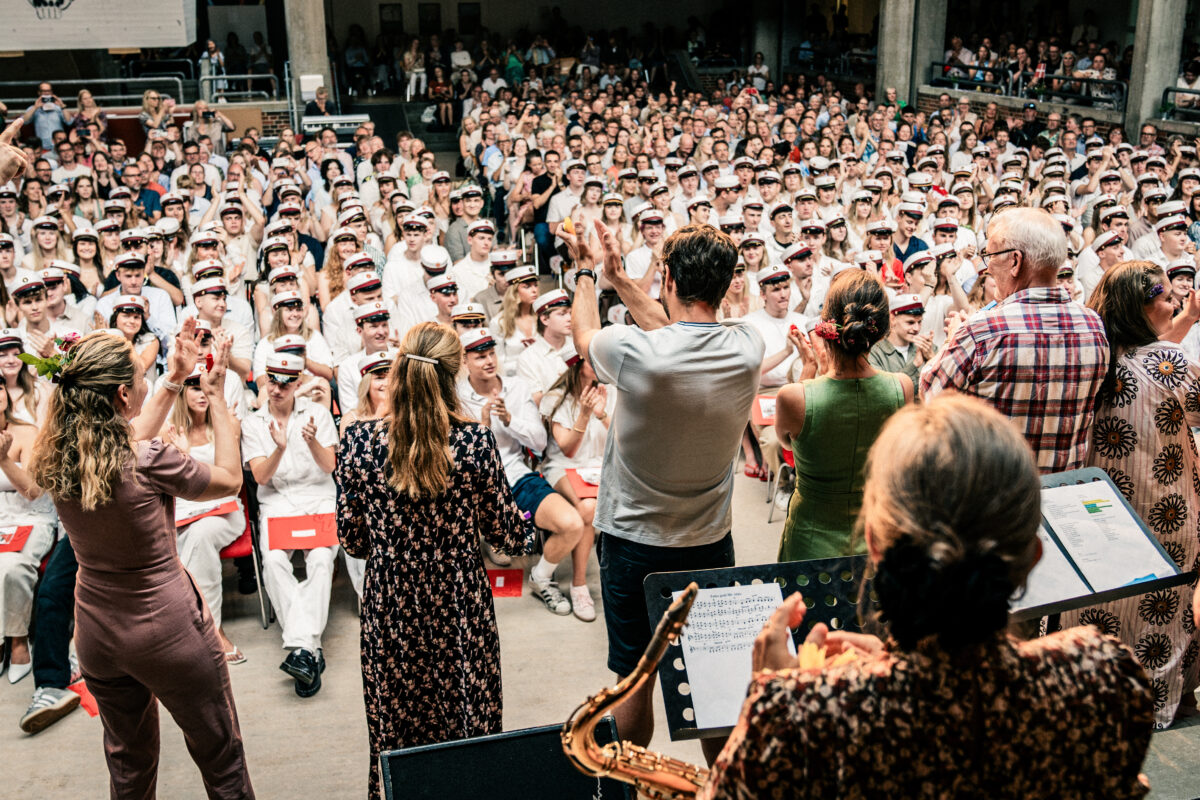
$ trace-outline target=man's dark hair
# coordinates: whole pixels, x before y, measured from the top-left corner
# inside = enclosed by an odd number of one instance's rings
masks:
[[[709,225],[688,225],[679,229],[664,241],[662,257],[676,286],[675,292],[683,304],[701,302],[713,309],[718,308],[730,285],[738,255],[737,247],[731,237]]]
[[[337,136],[335,129],[329,126],[324,126],[318,130],[318,138],[323,137],[324,132],[329,132],[334,133],[335,137]]]

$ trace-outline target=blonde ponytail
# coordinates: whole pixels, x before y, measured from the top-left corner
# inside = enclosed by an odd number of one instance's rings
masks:
[[[462,363],[462,348],[458,336],[448,327],[428,322],[413,326],[407,334],[389,376],[388,425],[389,460],[392,468],[389,483],[398,491],[413,499],[436,496],[448,489],[451,473],[455,467],[450,441],[451,425],[468,421],[460,411],[455,382]]]

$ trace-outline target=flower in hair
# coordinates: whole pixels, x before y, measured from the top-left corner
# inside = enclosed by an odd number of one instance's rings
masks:
[[[814,332],[820,337],[827,340],[838,340],[840,337],[840,330],[841,326],[835,322],[828,320],[823,320],[814,327]]]
[[[61,382],[61,373],[71,362],[74,356],[73,349],[81,337],[76,333],[70,333],[63,337],[53,339],[59,351],[44,359],[31,353],[19,353],[20,360],[36,369],[38,377],[48,377],[52,383],[57,384]]]
[[[865,326],[869,333],[877,333],[877,324],[874,318],[872,317],[867,319]]]
[[[1155,283],[1146,291],[1146,301],[1149,302],[1164,292],[1164,287],[1162,283]]]

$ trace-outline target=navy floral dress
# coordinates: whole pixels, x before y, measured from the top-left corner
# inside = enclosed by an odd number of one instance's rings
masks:
[[[474,423],[453,425],[449,439],[456,466],[448,491],[437,497],[414,501],[396,492],[386,481],[390,472],[385,423],[367,420],[350,426],[342,442],[335,471],[339,539],[349,555],[366,559],[361,618],[361,659],[371,758],[369,798],[379,798],[378,756],[384,751],[500,732],[502,725],[502,701],[500,647],[491,592],[478,543],[480,535],[496,550],[514,555],[529,552],[536,532],[514,503],[490,429]]]
[[[1155,535],[1159,543],[1182,570],[1193,572],[1192,585],[1161,590],[1062,615],[1062,626],[1093,625],[1129,646],[1149,675],[1155,703],[1155,728],[1164,729],[1172,723],[1182,699],[1191,695],[1200,683],[1200,637],[1191,617],[1192,597],[1200,561],[1200,461],[1192,429],[1200,426],[1200,366],[1190,361],[1177,344],[1161,341],[1133,349],[1118,359],[1113,397],[1102,398],[1093,427],[1087,463],[1104,469]]]

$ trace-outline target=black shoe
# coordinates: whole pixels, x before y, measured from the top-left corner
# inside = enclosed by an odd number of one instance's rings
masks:
[[[250,595],[255,593],[257,589],[257,580],[253,563],[251,560],[254,556],[241,557],[235,560],[235,565],[238,570],[238,590],[241,595]]]
[[[316,659],[311,651],[305,649],[297,648],[290,653],[280,665],[280,669],[294,678],[297,683],[297,692],[302,684],[307,687],[316,682],[319,686],[320,668]]]
[[[300,697],[305,698],[313,696],[320,690],[322,683],[321,675],[325,670],[325,660],[323,654],[323,650],[319,649],[316,662],[317,668],[316,679],[310,684],[306,685],[302,684],[300,680],[295,680],[295,688],[296,694]]]

